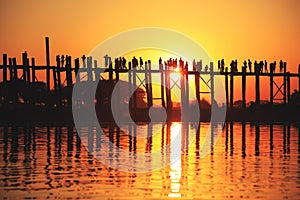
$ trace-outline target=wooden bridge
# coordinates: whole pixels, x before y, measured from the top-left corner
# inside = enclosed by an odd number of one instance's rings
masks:
[[[286,64],[283,68],[283,72],[277,73],[272,70],[267,73],[263,73],[257,68],[260,66],[255,66],[254,72],[247,72],[244,65],[241,72],[226,67],[221,71],[215,71],[213,62],[210,63],[208,68],[202,71],[202,65],[193,66],[193,70],[189,70],[187,67],[179,66],[180,80],[172,80],[170,74],[174,73],[174,69],[166,64],[159,62],[159,69],[152,69],[150,60],[146,61],[143,66],[133,66],[132,62],[128,62],[128,66],[126,69],[113,67],[112,63],[107,67],[98,67],[97,62],[92,57],[82,58],[83,67],[80,67],[80,58],[75,58],[73,67],[71,56],[66,57],[65,67],[57,56],[57,61],[56,66],[50,66],[49,38],[45,37],[46,51],[46,66],[35,66],[35,58],[31,58],[31,65],[26,51],[22,55],[22,64],[18,65],[15,58],[8,58],[7,54],[3,54],[3,63],[0,67],[0,74],[2,74],[2,82],[6,82],[11,80],[18,79],[33,83],[37,81],[36,76],[36,71],[45,71],[46,75],[46,85],[49,92],[51,83],[53,84],[54,90],[58,90],[63,87],[65,82],[68,88],[78,81],[82,81],[82,74],[86,77],[87,81],[98,81],[103,78],[103,73],[108,73],[108,80],[119,80],[120,74],[128,74],[129,94],[131,94],[132,85],[136,85],[145,89],[147,96],[147,104],[149,108],[153,105],[153,100],[161,100],[161,105],[169,111],[172,110],[171,90],[176,86],[180,87],[181,97],[181,106],[189,108],[189,89],[188,85],[189,77],[193,76],[195,81],[196,97],[200,103],[200,95],[206,93],[210,93],[210,102],[214,102],[215,98],[215,76],[223,76],[225,81],[226,104],[231,110],[234,105],[234,82],[235,77],[242,77],[242,107],[246,108],[246,93],[247,77],[255,77],[255,103],[260,105],[260,81],[261,77],[268,77],[270,85],[270,104],[274,104],[274,100],[278,100],[279,93],[283,96],[282,101],[285,105],[290,102],[291,90],[291,78],[298,78],[298,89],[300,92],[300,64],[298,67],[298,73],[291,73],[286,71]],[[153,97],[152,83],[152,76],[157,73],[160,77],[160,81],[166,86],[162,85],[160,91],[160,97]],[[137,108],[137,94],[133,92],[133,108]],[[200,91],[201,84],[205,84],[209,88],[209,92]],[[274,81],[274,77],[282,77],[280,83]],[[18,77],[18,70],[22,70],[22,76]],[[62,73],[64,73],[66,78],[63,82],[62,78]],[[204,80],[204,76],[209,77],[209,80]],[[76,76],[76,80],[72,79]],[[51,72],[52,74],[52,82],[51,79]]]

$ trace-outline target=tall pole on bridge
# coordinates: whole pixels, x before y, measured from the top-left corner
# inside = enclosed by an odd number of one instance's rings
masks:
[[[214,89],[214,73],[213,66],[213,62],[210,62],[210,76],[211,90],[211,105],[213,106],[215,100],[214,93],[215,92]]]
[[[160,73],[161,77],[160,76],[161,80],[161,102],[163,107],[166,108],[165,104],[165,100],[164,95],[165,97],[164,92],[164,87],[165,89],[164,84],[165,86],[164,81],[164,66],[161,62],[159,65],[159,67],[161,74]]]
[[[47,37],[45,38],[46,54],[46,83],[48,91],[50,91],[50,56],[49,41],[49,37]]]

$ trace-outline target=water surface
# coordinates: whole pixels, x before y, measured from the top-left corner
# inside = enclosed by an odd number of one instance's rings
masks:
[[[258,125],[235,123],[222,126],[217,124],[215,128],[221,130],[221,136],[210,140],[217,145],[211,147],[211,152],[202,159],[201,150],[204,146],[205,137],[210,132],[208,123],[193,124],[171,123],[166,125],[156,124],[150,127],[146,124],[141,124],[129,134],[125,131],[120,130],[112,124],[106,124],[103,129],[106,135],[100,135],[92,126],[82,127],[82,129],[92,129],[91,134],[88,138],[80,138],[72,125],[37,124],[33,125],[0,125],[0,193],[1,197],[16,198],[38,197],[43,199],[58,197],[63,198],[131,199],[135,198],[164,199],[176,198],[191,199],[235,199],[239,198],[254,199],[300,199],[300,157],[299,128],[292,124],[264,124]],[[105,148],[105,137],[114,144],[127,152],[140,153],[159,151],[163,155],[170,158],[171,164],[161,169],[143,173],[131,172],[123,172],[105,165],[93,156],[93,152],[99,152],[103,155],[107,155],[107,159],[113,163],[122,162],[122,158],[111,148]],[[182,152],[177,162],[172,162],[174,152]],[[156,159],[152,157],[144,166],[151,166]],[[172,143],[176,134],[180,138],[180,142],[176,144]],[[83,143],[83,139],[87,139],[87,144]]]

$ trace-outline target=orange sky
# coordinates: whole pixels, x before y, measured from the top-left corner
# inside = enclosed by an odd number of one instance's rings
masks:
[[[238,59],[240,64],[245,59],[266,59],[270,61],[283,59],[288,62],[288,70],[296,73],[299,62],[300,32],[300,1],[296,0],[254,0],[250,1],[238,0],[201,1],[197,0],[189,1],[166,1],[156,0],[150,1],[132,0],[125,4],[121,1],[112,0],[108,1],[94,0],[85,1],[73,0],[66,0],[62,1],[56,0],[33,0],[29,1],[15,0],[0,0],[0,25],[1,29],[0,46],[0,53],[7,53],[12,57],[17,57],[18,62],[22,62],[20,55],[26,49],[30,56],[36,57],[36,64],[45,64],[44,37],[50,36],[51,62],[55,64],[55,54],[66,54],[71,55],[75,58],[88,53],[98,44],[111,36],[127,30],[144,27],[161,27],[175,30],[192,38],[207,50],[214,60],[225,58],[226,64],[232,59]],[[252,86],[246,96],[250,101],[255,95]],[[239,85],[236,85],[237,89],[235,99],[241,99]],[[261,94],[261,99],[268,99],[268,89]],[[292,86],[296,86],[296,80],[292,80]],[[248,82],[253,84],[255,80]]]

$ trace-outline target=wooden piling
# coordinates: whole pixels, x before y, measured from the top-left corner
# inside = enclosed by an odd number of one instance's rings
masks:
[[[27,81],[30,82],[31,82],[31,81],[30,67],[28,66],[30,66],[29,62],[29,58],[27,58],[27,63],[26,61],[27,65],[26,71],[27,75]]]
[[[70,86],[72,86],[72,81],[71,66],[71,56],[68,56],[68,62],[66,58],[66,60],[67,64],[66,67],[66,78],[68,88]]]
[[[233,109],[234,93],[234,70],[232,67],[230,70],[230,109]]]
[[[298,66],[298,92],[300,92],[300,63]]]
[[[28,66],[27,61],[27,55],[26,50],[23,54],[22,52],[22,76],[24,81],[27,81],[27,70]]]
[[[47,66],[46,73],[46,83],[48,91],[50,91],[50,54],[49,41],[49,37],[47,37],[45,38],[46,54],[46,68]]]
[[[54,90],[57,90],[58,86],[57,88],[57,81],[58,83],[57,79],[57,75],[56,77],[57,73],[57,68],[53,68],[52,70],[53,74],[53,80],[54,86]]]
[[[185,77],[184,81],[185,89],[185,96],[186,100],[185,98],[186,107],[186,111],[189,112],[189,81],[188,68],[186,68],[185,71]]]
[[[116,79],[115,77],[116,81],[119,81],[119,69],[120,71],[119,66],[120,65],[116,65],[115,71],[115,75]]]
[[[9,68],[10,80],[13,80],[14,76],[13,73],[14,75],[13,63],[13,59],[11,58],[9,58]]]
[[[130,108],[134,107],[133,106],[133,102],[131,100],[130,102],[132,90],[132,76],[131,72],[132,74],[131,70],[132,68],[131,66],[131,62],[129,62],[128,65],[129,70],[128,73],[128,84],[129,82],[128,87],[128,99]]]
[[[2,70],[3,74],[3,82],[7,82],[7,54],[3,54],[3,72]]]
[[[109,65],[109,81],[113,81],[113,70],[112,61]]]
[[[133,87],[135,88],[137,86],[136,81],[137,74],[136,73],[136,65],[135,67],[133,62],[133,70],[132,68],[133,72],[133,77],[132,75],[133,81]],[[136,109],[137,107],[137,90],[135,90],[133,94],[133,108]]]
[[[97,60],[94,60],[94,66],[95,70],[94,71],[95,81],[98,82],[100,78],[100,74],[98,70],[96,70],[98,67]]]
[[[153,97],[152,82],[152,74],[151,70],[152,72],[151,62],[152,61],[148,60],[148,67],[149,71],[148,76],[148,82],[149,80],[148,85],[149,89],[150,101],[150,106],[154,105],[153,104]]]
[[[284,62],[284,67],[283,65],[284,70],[283,79],[283,99],[285,105],[287,102],[287,82],[286,67],[286,62]]]
[[[246,107],[246,67],[242,67],[242,108],[245,109]]]
[[[288,72],[286,73],[287,77],[286,76],[287,80],[287,102],[289,105],[290,102],[290,98],[291,92],[290,88],[291,90],[290,85],[291,87],[290,82],[290,73]]]
[[[31,69],[32,75],[32,83],[35,83],[36,79],[36,75],[35,70],[36,70],[35,63],[35,58],[31,58],[31,67],[32,71]]]
[[[273,69],[270,69],[270,102],[273,106],[274,97],[273,90],[273,84],[274,86],[273,81],[274,83],[273,78]]]
[[[14,79],[18,79],[18,72],[16,58],[13,58],[12,61],[13,66],[13,70],[14,72],[13,71]]]
[[[59,90],[61,87],[61,67],[60,62],[57,62],[57,86]]]
[[[167,112],[170,113],[172,109],[171,91],[170,88],[170,72],[168,66],[169,65],[165,65],[165,78],[166,92],[166,96],[167,108]]]
[[[199,77],[200,79],[199,71],[196,71],[195,76],[195,89],[197,102],[199,105],[200,101],[200,92]]]
[[[255,79],[256,85],[255,83],[256,89],[256,104],[259,105],[260,103],[260,72],[259,65],[256,65],[255,68]]]
[[[181,100],[181,112],[182,110],[181,116],[184,117],[187,111],[186,110],[187,106],[186,97],[187,96],[186,93],[186,87],[185,83],[186,85],[185,77],[186,71],[184,67],[182,67],[180,72],[181,73],[180,76],[180,84]],[[185,119],[182,119],[180,120],[185,121]],[[176,71],[175,73],[177,73]]]
[[[75,61],[75,70],[76,82],[81,80],[80,79],[80,78],[78,74],[80,65],[80,63],[79,58],[76,58]],[[77,76],[78,75],[78,78]]]
[[[87,77],[88,81],[93,81],[92,72],[92,57],[90,56],[88,57],[87,58]]]
[[[164,67],[162,63],[159,64],[160,75],[161,81],[160,79],[161,83],[161,101],[162,107],[166,108],[165,104],[164,89],[165,89],[164,84],[165,83],[164,80]],[[300,78],[299,79],[300,81]]]
[[[145,74],[144,72],[145,76],[145,83],[147,99],[147,105],[149,109],[150,107],[150,97],[148,84],[149,80],[148,81],[149,72],[148,67],[148,63],[146,60],[145,65]]]
[[[214,88],[214,73],[213,62],[210,62],[210,76],[211,90],[211,94],[210,92],[211,96],[211,104],[213,107],[214,102],[215,104],[215,100],[214,93],[215,93]]]
[[[228,105],[229,101],[229,97],[228,84],[228,67],[226,67],[225,70],[225,88],[226,102],[226,106],[228,109],[229,103]]]

